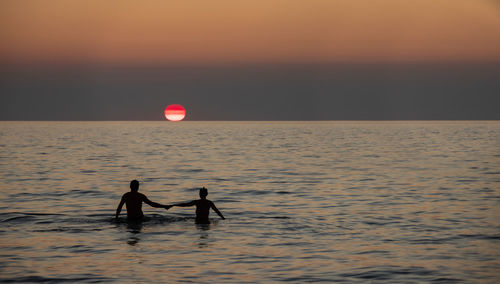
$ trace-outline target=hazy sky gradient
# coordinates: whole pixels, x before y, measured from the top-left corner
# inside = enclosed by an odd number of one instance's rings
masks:
[[[27,71],[4,71],[0,77],[0,120],[164,120],[163,111],[168,104],[177,103],[184,105],[187,110],[187,120],[362,120],[435,119],[500,119],[500,65],[427,65],[336,64],[320,66],[322,65],[261,65],[241,67],[129,68],[70,69]]]
[[[187,120],[324,120],[433,119],[500,119],[500,3],[493,0],[308,0],[196,1],[178,0],[120,1],[94,0],[1,0],[0,5],[0,120],[163,120],[163,108],[172,103],[183,104],[187,110]]]
[[[389,61],[394,62],[423,61],[500,61],[500,2],[492,0],[270,0],[238,1],[228,0],[196,1],[174,0],[165,1],[51,0],[1,0],[0,5],[0,60],[4,62],[45,63],[63,62],[108,63],[147,63],[151,64],[264,62]]]

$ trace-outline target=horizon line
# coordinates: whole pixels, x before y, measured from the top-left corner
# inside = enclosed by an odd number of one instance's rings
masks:
[[[0,120],[0,124],[2,122],[162,122],[178,124],[178,123],[195,122],[413,122],[450,122],[469,121],[482,122],[480,121],[489,122],[493,122],[500,121],[500,119],[379,119],[362,119],[358,120],[346,119],[341,119],[337,120],[185,120],[179,121],[157,120]]]

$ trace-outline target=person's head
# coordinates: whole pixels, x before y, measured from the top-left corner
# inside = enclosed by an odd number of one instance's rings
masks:
[[[139,182],[136,180],[132,180],[130,183],[130,187],[132,192],[137,192],[139,188]]]
[[[208,193],[208,192],[207,188],[203,187],[201,189],[200,187],[199,194],[201,199],[205,199],[207,197]]]

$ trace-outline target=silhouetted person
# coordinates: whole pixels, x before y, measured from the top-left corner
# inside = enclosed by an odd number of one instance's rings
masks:
[[[183,207],[196,206],[196,223],[201,224],[210,224],[209,219],[210,207],[223,219],[225,219],[221,212],[217,208],[214,203],[206,198],[208,194],[208,190],[204,187],[199,189],[199,193],[200,199],[191,201],[191,202],[172,204],[174,205],[167,205],[167,209],[171,207],[176,206]]]
[[[118,218],[122,208],[123,204],[126,204],[127,212],[127,216],[128,220],[141,220],[144,216],[142,209],[142,201],[149,205],[156,208],[164,208],[168,210],[171,206],[164,205],[150,201],[144,194],[138,192],[139,186],[139,182],[136,180],[132,180],[130,184],[131,191],[124,194],[116,210],[115,218]]]

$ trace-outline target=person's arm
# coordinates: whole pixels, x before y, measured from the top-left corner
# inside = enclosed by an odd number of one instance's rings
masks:
[[[163,208],[167,209],[169,208],[168,205],[165,205],[158,203],[150,201],[144,194],[143,197],[143,202],[144,202],[149,205],[156,208]]]
[[[190,202],[180,203],[170,205],[171,207],[176,206],[183,207],[187,207],[196,205],[196,200],[194,200]]]
[[[121,200],[116,210],[115,217],[115,219],[117,219],[125,202],[125,196],[122,196]]]
[[[225,218],[222,214],[217,208],[213,202],[210,202],[210,205],[213,210],[224,220]]]

